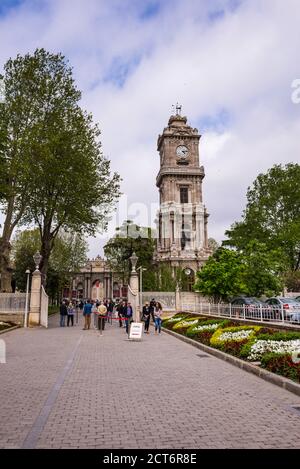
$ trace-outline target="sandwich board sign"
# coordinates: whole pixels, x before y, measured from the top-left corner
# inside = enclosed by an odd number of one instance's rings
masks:
[[[143,327],[143,323],[132,322],[130,326],[129,339],[134,340],[140,340],[142,339]]]

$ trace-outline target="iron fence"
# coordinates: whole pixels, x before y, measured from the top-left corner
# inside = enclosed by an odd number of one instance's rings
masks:
[[[0,296],[0,313],[24,313],[25,309],[26,297],[26,293],[1,293]]]
[[[182,304],[182,311],[192,312],[196,314],[201,314],[205,315],[218,316],[226,318],[245,319],[252,320],[260,322],[285,323],[300,325],[300,310],[288,311],[284,308],[284,305],[279,306],[251,305],[239,305],[241,306],[221,303],[201,303],[198,304],[193,303],[189,303]]]

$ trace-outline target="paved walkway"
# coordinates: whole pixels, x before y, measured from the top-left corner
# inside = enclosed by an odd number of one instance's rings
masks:
[[[300,398],[295,395],[178,340],[167,334],[145,336],[141,343],[127,341],[124,329],[120,329],[117,322],[107,326],[102,337],[95,330],[85,331],[80,326],[57,328],[58,316],[50,318],[50,329],[19,329],[2,335],[7,347],[7,364],[0,364],[1,399],[0,418],[0,448],[7,448],[192,448],[300,448],[300,413],[292,409],[291,405],[300,405]]]

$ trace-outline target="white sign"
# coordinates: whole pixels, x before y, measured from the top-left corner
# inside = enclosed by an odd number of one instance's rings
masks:
[[[129,339],[137,340],[141,340],[142,339],[143,327],[143,323],[141,323],[133,322],[132,324],[131,322],[130,328]]]

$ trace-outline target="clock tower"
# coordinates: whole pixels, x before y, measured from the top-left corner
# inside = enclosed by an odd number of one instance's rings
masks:
[[[156,184],[159,189],[160,199],[160,208],[157,221],[158,229],[157,245],[154,260],[158,263],[164,263],[174,268],[179,267],[183,269],[192,284],[195,273],[205,262],[211,253],[208,247],[207,222],[209,216],[203,203],[202,188],[202,181],[205,175],[203,166],[199,166],[199,143],[201,136],[196,129],[189,126],[186,117],[181,116],[181,106],[177,106],[175,115],[171,116],[167,126],[158,138],[157,147],[160,157],[160,170],[157,176]]]

